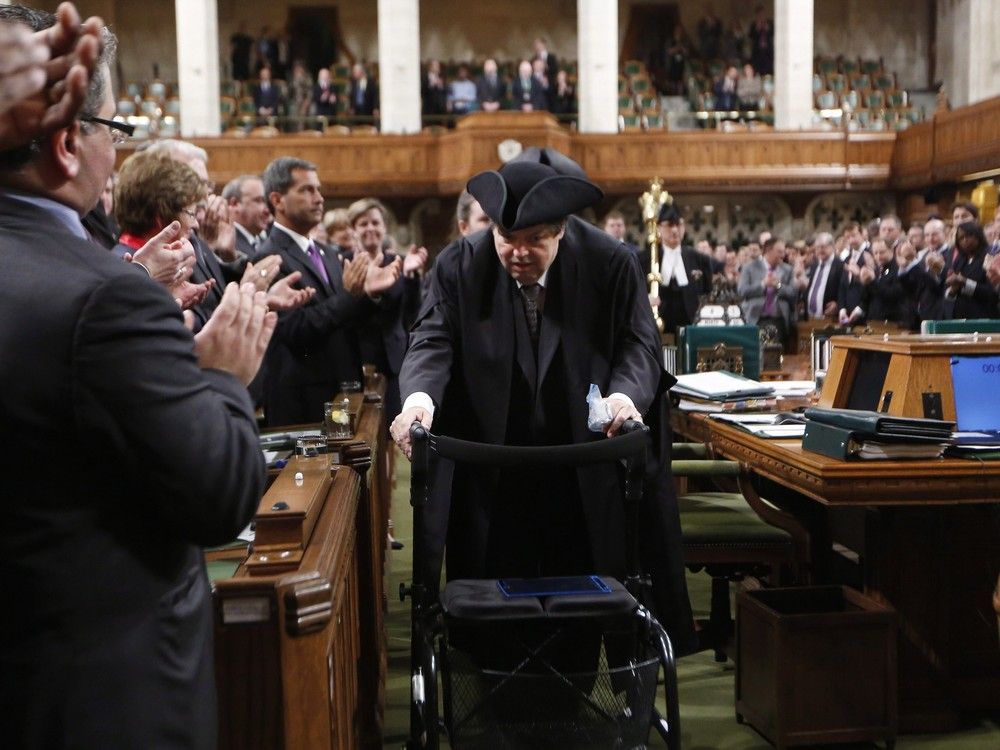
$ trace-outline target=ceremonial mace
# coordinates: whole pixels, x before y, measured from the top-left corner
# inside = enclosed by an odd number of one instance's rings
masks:
[[[664,204],[673,204],[673,199],[667,191],[663,190],[663,182],[657,177],[651,181],[649,189],[639,197],[639,203],[642,210],[642,216],[647,232],[646,240],[649,246],[651,258],[650,269],[647,279],[649,286],[649,294],[659,298],[659,287],[662,281],[662,277],[660,271],[658,221],[660,209]],[[662,333],[665,328],[658,307],[653,307],[653,314],[658,330]]]

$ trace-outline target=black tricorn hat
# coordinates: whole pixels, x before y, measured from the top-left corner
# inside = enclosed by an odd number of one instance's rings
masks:
[[[684,219],[677,207],[672,203],[664,203],[660,208],[657,221],[660,223],[666,222],[672,224],[678,224]]]
[[[467,189],[477,200],[484,211],[501,231],[510,232],[541,224],[558,222],[570,215],[601,200],[604,194],[597,186],[583,178],[561,175],[550,166],[526,161],[507,163],[498,171],[487,171],[477,174],[468,182]]]
[[[526,149],[508,163],[525,162],[539,163],[550,166],[558,173],[565,176],[570,176],[588,179],[587,174],[578,163],[558,150],[548,147],[539,147],[533,146]]]

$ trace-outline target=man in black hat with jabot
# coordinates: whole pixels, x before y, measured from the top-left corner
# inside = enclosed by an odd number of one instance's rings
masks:
[[[694,323],[699,305],[699,297],[710,293],[712,286],[712,273],[710,259],[684,243],[685,225],[681,212],[672,202],[661,206],[658,217],[659,251],[659,271],[661,278],[658,297],[651,298],[651,304],[658,305],[660,316],[664,323],[664,332],[676,334],[678,328]],[[640,254],[640,263],[644,271],[650,271],[651,253],[649,248],[645,247]]]
[[[620,251],[620,243],[572,214],[600,201],[604,193],[587,180],[539,161],[520,160],[472,177],[467,187],[493,222],[491,227],[457,241],[440,253],[432,273],[431,288],[413,330],[400,375],[403,410],[391,426],[394,439],[409,455],[409,427],[415,420],[441,434],[493,444],[550,445],[587,442],[615,435],[626,419],[662,418],[662,396],[673,380],[662,368],[659,340],[636,255]],[[493,472],[441,463],[428,512],[427,530],[430,564],[426,580],[437,580],[447,528],[447,578],[529,577],[599,573],[621,576],[625,571],[624,520],[621,503],[607,501],[622,494],[614,466]],[[673,489],[662,463],[652,460],[649,471],[657,473],[656,491],[646,493],[640,521],[642,566],[651,574],[657,613],[680,654],[693,650],[694,634],[680,554],[680,529]],[[607,398],[612,418],[601,434],[587,430],[587,393],[593,382]]]

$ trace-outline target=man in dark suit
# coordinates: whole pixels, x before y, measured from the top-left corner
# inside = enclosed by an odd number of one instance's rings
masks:
[[[262,122],[267,118],[281,115],[284,105],[283,98],[280,91],[272,80],[272,72],[270,67],[263,67],[259,73],[259,82],[251,87],[255,110]]]
[[[262,300],[231,286],[215,323],[193,340],[172,297],[135,263],[126,263],[90,241],[79,220],[95,205],[116,160],[108,121],[115,113],[109,66],[114,37],[105,34],[105,53],[78,119],[29,146],[0,152],[0,271],[7,280],[0,302],[0,337],[5,355],[0,361],[0,439],[19,448],[0,459],[0,497],[4,498],[5,521],[0,527],[4,591],[18,611],[0,621],[0,704],[5,708],[4,742],[13,747],[215,747],[216,703],[213,670],[211,597],[201,547],[230,541],[255,513],[265,481],[252,407],[245,391],[275,325]],[[40,30],[55,22],[50,14],[5,5],[0,18]]]
[[[235,233],[235,249],[238,254],[253,260],[258,259],[258,249],[263,242],[262,236],[271,216],[264,191],[263,182],[258,175],[243,175],[228,182],[222,192],[222,198],[226,201]]]
[[[336,90],[331,81],[331,75],[328,68],[323,68],[318,71],[316,83],[314,85],[312,98],[315,109],[316,116],[333,117],[336,113],[337,95]]]
[[[865,243],[859,225],[851,221],[844,232],[847,247],[838,288],[838,323],[843,326],[864,323],[866,319],[865,302],[866,295],[860,272],[862,268],[873,269],[875,264],[870,251],[870,244]]]
[[[808,319],[817,320],[825,318],[833,319],[837,316],[839,286],[843,264],[836,256],[834,238],[830,233],[822,232],[815,236],[814,247],[815,258],[806,269],[808,284],[805,288],[805,311]]]
[[[483,74],[477,81],[477,98],[480,109],[484,111],[496,111],[501,108],[506,92],[506,85],[499,75],[496,61],[488,58],[483,65]]]
[[[699,297],[711,292],[712,276],[709,258],[683,243],[686,229],[682,215],[674,204],[663,204],[658,215],[658,229],[660,241],[660,268],[656,269],[661,277],[658,295],[650,299],[650,303],[657,308],[664,323],[664,332],[676,334],[678,328],[694,323],[699,305]],[[651,255],[649,248],[644,248],[640,253],[640,263],[645,273],[650,271]]]
[[[588,430],[586,395],[593,382],[607,398],[610,420],[603,428],[605,435],[614,436],[627,418],[659,418],[662,395],[673,379],[663,371],[659,344],[636,257],[602,231],[569,214],[600,201],[602,191],[585,179],[560,175],[544,164],[514,161],[495,172],[480,173],[467,186],[494,224],[491,230],[460,239],[440,254],[432,272],[431,290],[414,327],[399,380],[405,408],[392,424],[393,439],[409,454],[409,427],[417,420],[443,434],[494,444],[546,445],[591,442],[604,436]],[[448,479],[437,476],[446,486],[427,527],[430,552],[426,580],[434,580],[446,546],[448,579],[600,573],[622,575],[625,565],[624,524],[620,503],[607,501],[622,494],[616,472],[608,467],[494,472],[457,464]],[[657,491],[645,493],[639,544],[653,581],[658,613],[681,654],[692,648],[694,636],[679,552],[679,525],[672,487],[662,465],[649,469],[661,479]]]
[[[315,295],[310,303],[301,308],[281,313],[274,339],[267,355],[267,381],[264,386],[264,408],[268,425],[283,425],[320,422],[323,417],[323,404],[337,394],[341,381],[362,381],[362,362],[357,327],[377,313],[381,295],[397,281],[401,268],[401,260],[382,268],[370,263],[367,255],[360,256],[342,267],[336,255],[308,237],[310,230],[323,219],[323,201],[315,165],[292,157],[280,157],[268,165],[263,175],[264,187],[275,216],[274,228],[260,250],[263,255],[280,254],[282,273],[300,272],[302,287],[315,289]]]
[[[554,82],[559,69],[558,63],[556,55],[548,50],[546,38],[541,37],[537,37],[533,43],[535,53],[533,59],[541,61],[545,69],[545,77],[549,82]]]
[[[363,64],[356,62],[352,68],[352,76],[348,106],[350,114],[354,116],[370,117],[377,116],[379,108],[379,93],[378,84],[370,78]]]
[[[519,65],[518,75],[511,84],[512,109],[526,111],[539,111],[548,109],[548,93],[544,84],[533,75],[532,64],[523,59]]]

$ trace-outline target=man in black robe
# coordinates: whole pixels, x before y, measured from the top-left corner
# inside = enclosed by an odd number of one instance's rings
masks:
[[[394,439],[409,454],[409,427],[415,420],[443,434],[494,444],[547,445],[588,442],[616,434],[626,419],[648,417],[657,440],[665,412],[662,396],[672,381],[662,368],[659,342],[636,257],[602,231],[570,215],[601,200],[601,190],[583,178],[563,175],[544,163],[516,162],[472,178],[467,187],[493,221],[492,228],[463,238],[442,252],[434,266],[430,291],[413,330],[400,375],[403,410],[391,426]],[[625,521],[620,500],[622,491],[615,467],[593,466],[570,470],[489,472],[476,467],[442,465],[436,480],[426,531],[431,560],[425,580],[436,580],[446,536],[448,579],[600,573],[622,577],[626,566]],[[640,520],[640,561],[653,580],[653,603],[679,654],[693,650],[695,637],[682,567],[678,513],[669,474],[654,447]],[[611,417],[602,434],[588,431],[586,396],[592,383],[607,397]],[[450,474],[450,492],[440,490]]]

